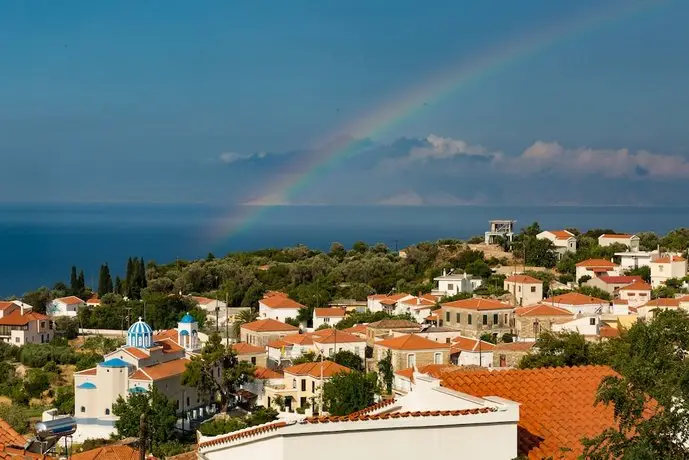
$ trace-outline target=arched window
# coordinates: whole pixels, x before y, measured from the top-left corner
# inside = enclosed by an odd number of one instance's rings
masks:
[[[137,346],[140,347],[143,345],[143,337],[141,335],[137,335]]]
[[[80,412],[83,413],[85,413],[86,409],[85,406],[81,406],[80,408]]]
[[[110,415],[110,409],[106,408],[105,411],[105,415]]]

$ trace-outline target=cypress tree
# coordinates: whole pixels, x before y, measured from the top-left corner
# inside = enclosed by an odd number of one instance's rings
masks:
[[[107,264],[107,262],[104,266],[105,286],[105,293],[109,293],[113,292],[113,284],[109,268]]]
[[[126,275],[124,284],[125,294],[126,296],[132,298],[133,276],[134,265],[131,257],[129,257],[127,262]]]
[[[74,294],[80,297],[84,295],[85,289],[85,282],[84,273],[81,269],[79,274],[78,281],[78,294]]]
[[[97,292],[99,297],[101,297],[106,293],[105,280],[105,265],[101,265],[100,268],[98,282],[98,287]]]
[[[123,294],[123,290],[122,281],[118,275],[115,280],[114,287],[114,293],[121,295]]]
[[[78,286],[77,271],[76,266],[72,266],[71,270],[70,279],[70,291],[72,295],[77,295],[78,290]]]
[[[142,290],[143,289],[147,287],[146,270],[146,269],[143,257],[141,257],[140,262],[140,269],[139,276],[140,274],[139,286]]]

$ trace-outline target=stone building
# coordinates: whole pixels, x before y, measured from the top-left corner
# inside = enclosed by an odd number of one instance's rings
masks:
[[[515,326],[514,331],[519,340],[535,341],[541,333],[551,331],[552,325],[568,321],[572,319],[574,315],[568,310],[550,305],[544,304],[538,304],[515,309]]]
[[[380,338],[391,336],[394,331],[400,331],[408,333],[413,333],[421,330],[421,326],[417,323],[413,321],[394,319],[387,319],[367,324],[367,346],[373,346],[377,337]]]
[[[373,351],[373,368],[377,370],[377,363],[386,358],[388,351],[391,351],[393,370],[399,370],[416,366],[424,366],[430,364],[448,364],[451,345],[446,343],[440,343],[412,334],[383,340],[375,343]]]
[[[240,341],[253,345],[265,347],[268,343],[282,338],[289,334],[294,334],[299,332],[299,328],[273,319],[262,319],[248,323],[243,324],[240,329]]]
[[[462,336],[478,338],[485,333],[490,333],[497,337],[512,332],[514,306],[493,299],[473,298],[441,304],[440,317],[443,326],[460,330]]]

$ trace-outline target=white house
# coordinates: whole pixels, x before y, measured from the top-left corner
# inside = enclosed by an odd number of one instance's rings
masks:
[[[584,315],[575,318],[573,320],[561,323],[556,323],[552,325],[552,332],[575,332],[589,338],[594,338],[599,336],[600,320],[600,315]]]
[[[650,267],[651,259],[659,256],[659,251],[637,251],[633,252],[629,251],[630,252],[619,252],[614,255],[620,258],[620,266],[622,270],[630,270],[645,266]]]
[[[492,367],[495,345],[489,342],[473,338],[461,337],[462,336],[453,338],[450,353],[450,361],[454,364],[462,366],[479,366],[488,368]]]
[[[325,456],[330,460],[350,460],[356,457],[362,457],[380,460],[392,460],[422,458],[448,458],[448,440],[461,447],[462,457],[476,459],[509,460],[517,457],[517,423],[519,419],[519,405],[507,399],[492,396],[476,397],[440,386],[440,380],[418,373],[414,373],[414,390],[394,401],[383,402],[358,412],[352,417],[302,417],[290,421],[282,420],[215,437],[200,437],[198,454],[207,460],[234,458],[284,460],[320,460]],[[306,391],[311,390],[306,380]],[[310,448],[304,446],[322,446]]]
[[[395,313],[399,315],[404,314],[410,314],[418,323],[422,324],[426,322],[426,318],[430,315],[432,310],[437,304],[436,298],[428,294],[426,295],[413,296],[404,300],[397,302],[396,310]]]
[[[329,357],[340,351],[350,351],[365,360],[366,338],[333,328],[328,328],[302,334],[290,334],[268,343],[268,360],[275,365],[280,365],[298,358],[309,352]]]
[[[367,309],[371,312],[388,311],[392,313],[394,310],[398,301],[413,297],[413,296],[407,293],[398,293],[396,294],[379,294],[369,295],[367,298]]]
[[[264,407],[270,407],[266,394],[265,389],[266,386],[277,386],[283,383],[284,373],[257,366],[254,371],[254,379],[241,385],[242,389],[252,394],[251,399],[254,399],[255,404]]]
[[[641,306],[636,308],[637,312],[639,318],[652,319],[657,311],[666,310],[675,310],[679,309],[683,299],[675,298],[658,298],[652,300]]]
[[[484,240],[485,244],[494,244],[499,238],[503,238],[508,241],[512,241],[514,234],[514,226],[517,220],[489,220],[489,231],[485,232]]]
[[[539,239],[546,239],[551,241],[554,247],[559,259],[567,252],[576,252],[577,247],[577,243],[575,235],[567,230],[556,230],[552,231],[543,231],[535,236]]]
[[[618,290],[619,298],[626,301],[629,307],[638,307],[647,303],[651,298],[652,286],[643,281],[638,281],[623,287]]]
[[[530,276],[522,274],[515,274],[506,278],[504,282],[504,290],[508,291],[512,294],[518,306],[526,305],[530,305],[538,303],[543,299],[543,282],[540,280]]]
[[[223,310],[227,307],[227,303],[219,299],[213,299],[205,297],[199,296],[192,296],[192,299],[197,302],[200,308],[204,310],[209,312],[213,312],[217,309]]]
[[[287,318],[297,319],[298,311],[305,306],[288,297],[287,294],[279,293],[269,293],[263,299],[259,300],[259,314],[261,318],[268,318],[283,322],[286,322]]]
[[[440,297],[447,296],[452,296],[461,293],[472,293],[477,288],[482,285],[483,281],[481,277],[478,277],[464,273],[448,273],[443,269],[443,275],[433,279],[438,283],[437,289],[431,291],[432,295]]]
[[[72,317],[76,317],[79,310],[87,305],[85,301],[75,296],[69,296],[65,297],[59,298],[50,301],[47,305],[46,309],[47,315],[55,317],[61,316]]]
[[[327,325],[332,327],[344,318],[346,314],[346,310],[343,308],[336,308],[314,308],[313,317],[313,329],[317,329],[323,325]]]
[[[49,316],[27,310],[12,303],[16,308],[9,307],[1,310],[3,315],[0,318],[0,341],[2,341],[16,346],[20,346],[30,343],[48,343],[54,338],[54,327],[53,322]]]
[[[620,270],[619,265],[611,261],[603,259],[587,259],[576,264],[576,281],[578,281],[584,276],[588,276],[592,278],[604,275],[619,275]]]
[[[106,437],[115,432],[114,422],[118,418],[112,414],[112,406],[120,396],[127,397],[133,394],[149,392],[154,386],[177,405],[182,424],[185,419],[199,419],[213,412],[215,407],[195,388],[182,386],[181,377],[191,357],[202,348],[197,322],[188,313],[179,321],[177,329],[154,333],[151,327],[140,319],[128,329],[126,345],[104,356],[104,360],[95,367],[74,373],[75,397],[74,416],[78,424],[75,440],[82,441],[89,437]]]
[[[630,234],[603,234],[599,236],[598,241],[599,246],[604,247],[610,246],[614,244],[622,244],[627,246],[631,252],[639,251],[640,238],[638,236]]]
[[[668,255],[657,257],[651,260],[650,268],[651,270],[651,284],[654,289],[664,284],[668,279],[679,278],[684,278],[687,274],[687,260],[680,256]]]
[[[609,313],[611,308],[610,306],[611,302],[606,300],[581,294],[576,292],[571,292],[559,295],[543,300],[543,304],[549,305],[565,309],[574,314],[582,314],[587,315],[596,314]]]

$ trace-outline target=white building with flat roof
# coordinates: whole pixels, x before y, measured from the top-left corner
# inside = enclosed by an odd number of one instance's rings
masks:
[[[615,256],[620,258],[620,266],[622,270],[630,270],[646,266],[650,267],[651,260],[659,256],[659,251],[629,251],[627,252],[621,252],[615,253]]]
[[[460,293],[467,293],[471,294],[477,288],[481,286],[483,282],[483,278],[463,273],[449,273],[445,270],[443,270],[443,275],[434,278],[434,281],[438,283],[437,289],[432,290],[431,293],[434,296],[443,297],[456,295]]]
[[[515,220],[489,220],[489,231],[485,232],[485,244],[494,244],[498,238],[504,238],[509,241],[512,241],[514,234],[514,226],[517,221]]]

